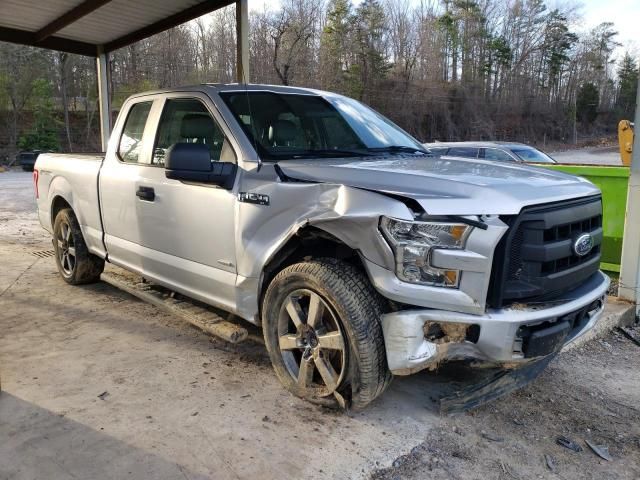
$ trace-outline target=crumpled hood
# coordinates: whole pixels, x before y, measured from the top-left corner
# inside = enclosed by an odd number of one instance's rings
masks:
[[[478,215],[487,214],[500,215],[517,214],[525,206],[546,203],[599,194],[599,189],[585,179],[564,173],[526,165],[447,157],[423,157],[396,156],[359,159],[342,159],[290,160],[277,163],[283,173],[293,179],[343,185],[405,196],[416,200],[429,215]]]

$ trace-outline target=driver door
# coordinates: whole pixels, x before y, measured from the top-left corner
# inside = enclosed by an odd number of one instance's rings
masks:
[[[236,252],[235,247],[235,225],[236,197],[234,191],[211,185],[169,179],[165,177],[164,160],[167,149],[175,143],[202,143],[209,147],[212,161],[223,161],[236,162],[236,156],[227,137],[207,106],[205,99],[192,96],[166,97],[158,123],[150,163],[140,181],[140,185],[153,192],[153,198],[135,200],[141,244],[149,253],[146,268],[158,282],[200,300],[229,309],[235,309]]]

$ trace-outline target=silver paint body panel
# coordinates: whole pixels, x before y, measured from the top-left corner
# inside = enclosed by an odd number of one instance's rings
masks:
[[[51,207],[58,196],[70,204],[77,216],[90,252],[176,291],[234,313],[251,322],[259,323],[258,305],[264,267],[299,229],[310,225],[332,234],[360,254],[373,286],[385,297],[422,308],[386,315],[383,322],[386,338],[415,335],[418,324],[426,318],[445,318],[486,323],[483,340],[490,334],[484,354],[503,361],[513,325],[524,322],[523,312],[486,310],[486,298],[495,247],[508,228],[497,215],[516,215],[526,206],[590,196],[600,192],[591,183],[573,176],[529,166],[444,157],[436,158],[401,155],[384,157],[282,161],[278,164],[284,174],[302,182],[281,181],[273,163],[259,165],[257,152],[218,94],[223,91],[264,90],[322,96],[331,103],[340,99],[339,95],[300,88],[251,85],[201,86],[139,94],[125,101],[104,156],[41,154],[35,167],[40,171],[39,217],[44,228],[52,231]],[[150,164],[156,130],[165,100],[172,98],[196,98],[202,102],[222,129],[237,159],[238,171],[232,190],[166,179],[163,168]],[[451,289],[408,284],[395,277],[393,252],[378,230],[380,215],[412,221],[413,213],[397,195],[417,201],[429,215],[483,216],[487,230],[474,229],[463,251],[434,250],[433,262],[439,267],[462,270],[459,288]],[[118,158],[117,149],[126,114],[133,104],[144,100],[153,102],[143,137],[142,164],[125,164]],[[395,340],[387,342],[387,355],[396,365],[415,355]],[[270,196],[270,206],[237,201],[240,191]],[[139,186],[153,187],[157,196],[154,202],[142,201],[134,195]],[[583,292],[585,300],[595,294],[595,290]]]

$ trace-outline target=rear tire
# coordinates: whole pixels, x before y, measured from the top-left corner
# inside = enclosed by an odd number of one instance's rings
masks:
[[[90,253],[85,242],[78,222],[73,212],[69,207],[59,211],[55,218],[53,231],[54,241],[53,239],[57,267],[60,274],[67,283],[74,285],[90,283],[98,281],[104,269],[104,260]]]
[[[384,392],[392,377],[387,365],[380,316],[382,312],[382,300],[363,273],[350,264],[332,259],[320,259],[294,264],[284,269],[271,281],[264,298],[262,312],[265,343],[276,374],[281,382],[291,393],[312,402],[330,406],[343,406],[347,408],[362,409]]]

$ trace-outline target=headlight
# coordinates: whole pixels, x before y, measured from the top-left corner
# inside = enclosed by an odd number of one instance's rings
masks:
[[[467,238],[474,227],[464,224],[438,221],[426,222],[409,222],[381,216],[380,228],[384,236],[390,244],[394,252],[396,265],[396,274],[399,279],[409,283],[455,288],[459,285],[460,274],[459,270],[444,270],[430,266],[431,252],[433,248],[464,249]]]

